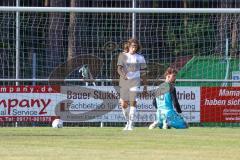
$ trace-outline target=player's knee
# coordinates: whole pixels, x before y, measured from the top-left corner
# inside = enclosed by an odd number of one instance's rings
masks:
[[[136,106],[136,101],[130,101],[130,106]]]
[[[122,108],[127,108],[128,106],[128,102],[123,100],[121,100],[120,99],[119,104]]]
[[[180,124],[179,123],[176,127],[175,125],[174,128],[179,129],[187,129],[188,128],[188,124],[185,122]]]

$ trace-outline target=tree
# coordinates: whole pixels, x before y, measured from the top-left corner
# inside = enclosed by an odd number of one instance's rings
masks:
[[[65,20],[66,14],[64,13],[58,13],[50,12],[49,15],[48,21],[49,27],[47,31],[47,40],[46,44],[47,46],[46,57],[47,75],[44,76],[48,76],[51,71],[56,67],[61,64],[62,61],[67,57],[66,50],[66,43],[64,40],[65,35],[66,31],[66,24]],[[48,5],[48,3],[50,7],[65,7],[66,5],[66,1],[64,0],[49,0],[49,2],[46,0],[45,0],[45,4]]]
[[[188,16],[185,14],[184,17],[184,25],[186,28],[187,24]],[[183,0],[183,4],[184,8],[188,8],[188,4],[187,0]]]
[[[74,28],[76,27],[76,13],[70,13],[70,19],[68,33],[68,55],[67,60],[69,60],[73,58],[75,56],[76,52],[75,53],[76,49],[75,47],[76,45],[76,41],[75,32]],[[70,7],[76,7],[76,2],[75,0],[71,0],[70,3]]]
[[[79,41],[79,31],[80,25],[78,21],[77,23],[77,18],[81,18],[76,16],[79,15],[73,11],[71,14],[70,12],[68,31],[68,53],[67,60],[69,60],[77,55],[78,49],[77,45]],[[70,3],[70,7],[80,7],[85,6],[86,1],[81,1],[71,0]]]
[[[240,24],[239,26],[240,18],[240,16],[238,14],[234,14],[232,19],[231,30],[231,55],[234,56],[235,56],[240,53],[238,53],[238,48],[239,46],[238,41],[240,40],[239,33]],[[239,8],[240,8],[240,2],[236,1],[235,0],[235,5],[234,3],[232,7]]]
[[[220,51],[219,49],[221,55],[224,55],[225,50],[224,50],[226,45],[226,41],[228,37],[227,32],[228,34],[228,23],[229,25],[228,15],[224,14],[222,14],[221,13],[220,18],[218,22],[219,24],[217,25],[218,27],[219,34],[217,38],[218,40],[219,38],[219,43],[217,44],[220,48],[219,47]],[[220,4],[220,8],[227,8],[229,7],[229,3],[225,1],[221,1]]]

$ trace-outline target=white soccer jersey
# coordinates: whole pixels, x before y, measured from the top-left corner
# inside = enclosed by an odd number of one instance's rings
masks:
[[[140,84],[140,76],[141,70],[147,69],[146,68],[146,64],[145,60],[143,56],[139,54],[133,54],[133,55],[129,53],[121,53],[119,56],[117,65],[122,66],[124,71],[125,71],[127,78],[127,80],[123,79],[124,78],[120,76],[119,87],[120,85],[120,98],[124,100],[131,101],[136,101],[137,93],[136,91],[138,91]]]
[[[118,61],[118,65],[124,66],[123,67],[123,68],[127,73],[127,75],[126,75],[128,79],[133,79],[140,78],[140,70],[144,69],[146,68],[146,64],[145,60],[143,56],[139,54],[133,54],[133,55],[129,53],[122,53],[119,57]]]

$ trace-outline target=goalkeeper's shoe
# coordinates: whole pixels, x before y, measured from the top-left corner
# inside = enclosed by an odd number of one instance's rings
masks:
[[[158,123],[157,122],[153,122],[149,127],[149,130],[151,130],[157,127]]]
[[[171,129],[171,127],[166,123],[164,123],[162,129]]]

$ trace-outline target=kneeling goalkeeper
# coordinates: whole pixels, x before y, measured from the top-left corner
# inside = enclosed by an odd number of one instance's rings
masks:
[[[177,72],[178,71],[173,68],[169,67],[166,71],[164,75],[165,77],[165,83],[160,85],[164,85],[164,87],[160,87],[156,93],[156,97],[153,101],[154,106],[157,108],[156,117],[156,121],[152,123],[149,127],[149,129],[152,129],[158,126],[160,128],[164,129],[168,129],[172,127],[174,128],[181,129],[188,128],[188,124],[187,123],[184,119],[181,114],[182,112],[177,98],[175,86],[175,83]],[[161,91],[164,90],[164,93]]]

